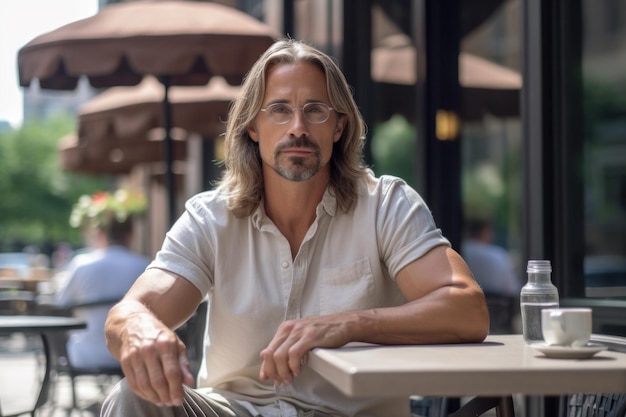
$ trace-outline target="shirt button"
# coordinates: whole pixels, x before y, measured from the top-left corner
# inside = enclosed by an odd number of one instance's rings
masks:
[[[289,267],[289,263],[287,261],[284,261],[281,263],[281,267],[285,269]]]

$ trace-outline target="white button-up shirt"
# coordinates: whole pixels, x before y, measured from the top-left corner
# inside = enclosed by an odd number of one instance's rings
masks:
[[[408,398],[395,401],[347,398],[306,366],[293,383],[276,386],[271,382],[259,380],[260,363],[259,352],[266,347],[280,324],[285,320],[348,311],[401,305],[405,301],[395,282],[395,276],[404,267],[436,246],[449,244],[436,227],[430,212],[420,196],[400,179],[387,176],[378,179],[370,175],[360,184],[359,198],[354,210],[348,213],[339,210],[331,189],[327,190],[317,208],[317,215],[294,259],[287,240],[264,212],[262,204],[251,217],[236,218],[227,207],[225,196],[215,191],[200,193],[187,202],[185,212],[168,233],[162,248],[151,265],[185,277],[209,298],[204,360],[198,377],[199,387],[210,387],[228,397],[244,401],[264,416],[297,416],[297,409],[316,410],[339,416],[410,416]]]

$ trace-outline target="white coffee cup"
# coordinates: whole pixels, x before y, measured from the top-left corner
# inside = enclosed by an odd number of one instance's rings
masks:
[[[545,342],[549,345],[558,345],[576,347],[581,347],[586,345],[590,338],[592,330],[592,310],[589,308],[552,308],[542,310],[542,332]]]

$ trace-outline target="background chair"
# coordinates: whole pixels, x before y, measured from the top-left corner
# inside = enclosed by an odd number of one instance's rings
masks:
[[[487,305],[490,317],[490,334],[512,334],[517,333],[515,327],[515,320],[520,311],[519,297],[509,296],[486,292],[485,295]]]
[[[204,300],[198,307],[196,311],[189,320],[176,330],[177,334],[186,346],[188,358],[192,375],[196,378],[201,365],[204,353],[204,339],[208,305],[208,301]]]
[[[461,409],[461,398],[448,398],[432,397],[416,398],[411,399],[411,411],[414,416],[443,417],[473,417],[482,415],[492,410],[498,416],[512,413],[514,406],[512,397],[501,398],[497,397],[490,398],[478,397],[471,400]],[[515,321],[520,310],[518,297],[485,292],[485,296],[490,318],[490,334],[516,334]]]
[[[61,376],[67,376],[70,380],[72,399],[71,407],[67,410],[67,414],[71,415],[73,411],[77,411],[82,414],[83,408],[80,403],[78,386],[81,377],[90,377],[94,381],[100,392],[101,396],[100,400],[104,399],[112,385],[124,376],[120,366],[77,367],[72,364],[67,353],[67,345],[71,332],[51,332],[48,336],[53,359],[52,368],[55,374],[54,382],[51,394],[54,406],[57,407],[56,400],[56,389],[58,385],[58,378]],[[111,308],[118,300],[104,300],[72,306],[68,311],[75,316],[82,316],[79,312],[91,309],[100,309],[103,307]]]
[[[514,402],[512,396],[505,396],[501,397],[473,397],[462,404],[459,398],[452,399],[444,397],[437,397],[411,398],[411,409],[412,417],[476,417],[486,415],[487,412],[498,417],[504,417],[514,415]]]
[[[579,393],[561,397],[560,405],[561,413],[561,417],[626,417],[626,393],[612,393],[590,394]],[[610,351],[612,350],[626,353],[626,338],[616,336],[593,334],[589,342],[596,343],[601,343],[607,345]]]

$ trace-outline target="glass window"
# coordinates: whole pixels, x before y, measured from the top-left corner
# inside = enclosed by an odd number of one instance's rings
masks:
[[[478,26],[472,28],[462,40],[459,61],[459,79],[462,89],[462,179],[464,222],[466,226],[465,241],[479,241],[484,245],[490,244],[505,250],[514,271],[517,288],[508,290],[512,294],[518,294],[522,276],[521,243],[521,160],[522,150],[519,99],[522,80],[520,72],[519,15],[519,0],[511,0],[505,2]],[[479,234],[478,224],[486,224],[490,232]],[[477,277],[478,280],[492,281],[487,277]],[[483,288],[489,289],[491,284],[484,282]]]
[[[589,297],[626,297],[626,2],[612,0],[582,0],[581,60],[583,147],[582,155],[584,216],[584,252],[585,295]]]
[[[371,133],[371,141],[372,167],[377,175],[389,174],[400,177],[417,190],[423,192],[421,184],[423,180],[418,162],[418,135],[416,123],[416,112],[417,52],[411,35],[410,24],[411,10],[407,2],[397,1],[376,1],[372,7],[372,29],[371,73],[374,101],[373,99],[372,119],[368,122]]]

